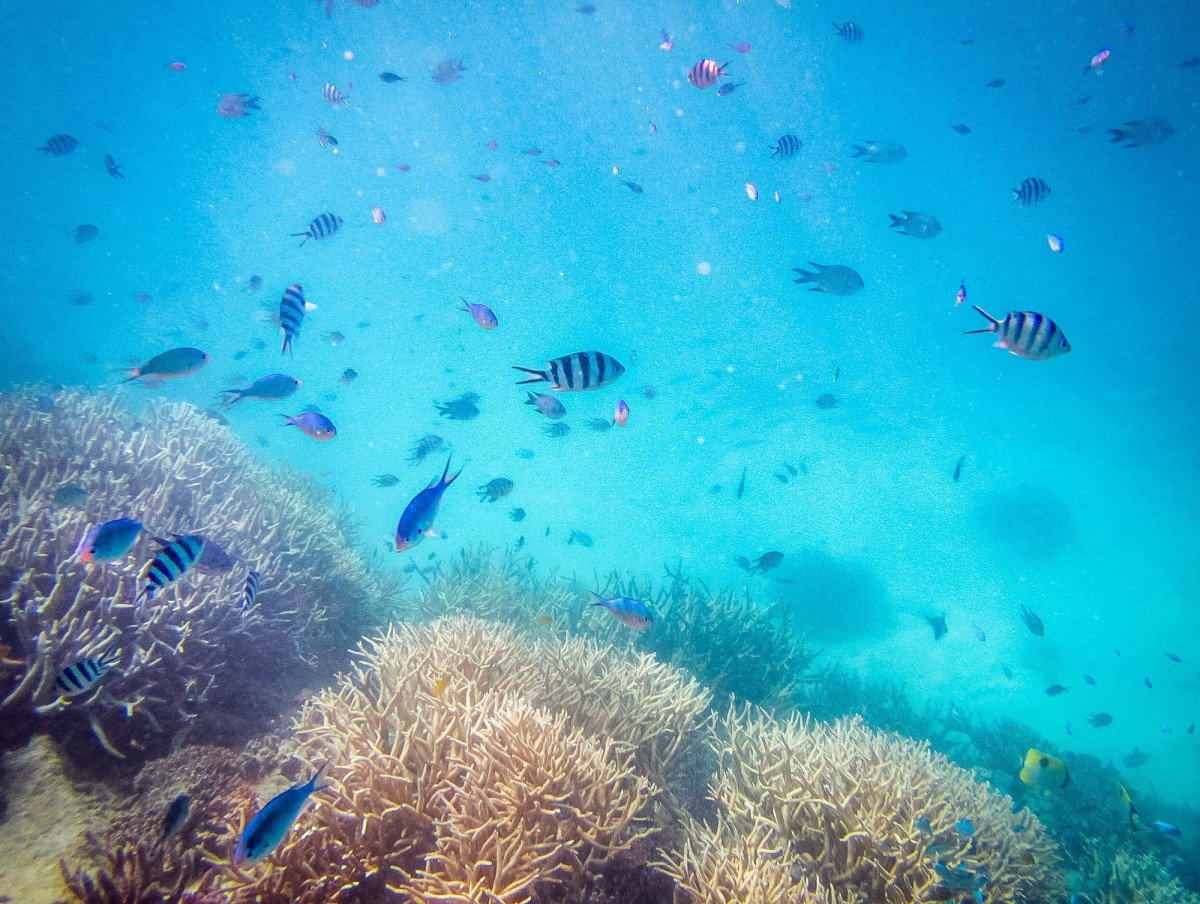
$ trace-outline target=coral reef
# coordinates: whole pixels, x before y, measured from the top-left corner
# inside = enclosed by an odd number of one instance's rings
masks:
[[[667,866],[697,902],[728,902],[751,889],[764,900],[827,900],[830,893],[838,899],[894,904],[939,899],[983,891],[989,900],[1054,901],[1063,889],[1058,854],[1038,821],[1028,811],[1012,812],[1011,802],[920,743],[868,729],[855,719],[826,725],[795,717],[782,722],[748,708],[731,710],[719,726],[716,745],[720,764],[711,789],[721,811],[717,831],[695,827],[682,853],[666,858]],[[734,863],[743,865],[740,873],[730,874]]]
[[[0,396],[4,440],[0,447],[0,667],[0,721],[10,739],[46,725],[61,735],[89,733],[113,756],[146,755],[162,748],[183,728],[243,738],[279,712],[318,662],[346,649],[380,615],[379,608],[397,587],[367,570],[354,550],[347,515],[303,476],[274,470],[255,459],[227,429],[187,404],[150,404],[138,419],[113,395],[26,392]],[[144,537],[124,559],[84,565],[73,553],[86,526],[126,516],[141,518],[149,535],[196,531],[228,551],[234,562],[218,572],[189,571],[148,604],[134,605],[139,569],[154,555]],[[65,665],[110,651],[120,654],[116,665],[96,686],[69,700],[58,696],[54,677]],[[250,567],[260,572],[262,593],[248,615],[240,613],[241,588]],[[260,681],[256,663],[270,660],[272,682]]]
[[[1081,896],[1081,900],[1095,904],[1200,904],[1200,897],[1185,890],[1179,881],[1171,876],[1153,856],[1144,854],[1138,855],[1118,850],[1105,872],[1103,860],[1096,863],[1097,871],[1103,878],[1100,882],[1091,884]]]
[[[536,577],[533,560],[510,548],[497,555],[494,548],[479,546],[464,550],[450,563],[421,574],[428,584],[420,595],[407,602],[405,611],[415,620],[451,613],[464,613],[554,633],[580,633],[615,645],[633,645],[687,671],[717,695],[731,694],[762,705],[787,704],[813,658],[778,607],[761,606],[744,593],[714,592],[676,570],[667,569],[667,581],[657,589],[651,582],[613,573],[593,586],[557,576]],[[626,596],[646,601],[656,616],[653,629],[636,635],[604,613],[588,606],[590,588],[609,596]]]

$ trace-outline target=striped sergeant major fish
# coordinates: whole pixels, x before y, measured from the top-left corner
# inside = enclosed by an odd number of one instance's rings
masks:
[[[796,154],[802,146],[801,141],[795,136],[790,134],[786,134],[779,139],[776,144],[770,146],[773,152],[772,157],[778,156],[782,158],[787,158]]]
[[[966,331],[966,334],[997,333],[998,339],[994,346],[1006,349],[1016,356],[1036,360],[1046,360],[1065,354],[1071,350],[1068,340],[1055,322],[1045,315],[1035,312],[1009,312],[1003,320],[998,320],[978,306],[973,304],[974,309],[989,320],[989,326],[981,330]]]
[[[613,357],[605,353],[593,350],[576,353],[549,360],[544,370],[513,366],[518,370],[534,376],[518,381],[518,385],[541,382],[549,382],[553,391],[587,391],[602,388],[616,381],[625,371],[625,367]]]
[[[331,83],[326,83],[322,90],[322,96],[330,105],[335,107],[342,106],[348,106],[348,100],[343,94],[337,86]]]
[[[727,74],[725,70],[729,63],[718,65],[715,60],[707,59],[702,59],[693,66],[688,75],[688,81],[695,87],[702,90],[712,86],[723,76]]]
[[[298,336],[306,312],[315,309],[316,306],[306,301],[301,284],[292,284],[286,289],[281,298],[279,310],[279,322],[284,335],[281,353],[292,351],[294,342]]]
[[[171,540],[160,540],[162,545],[158,553],[144,568],[141,575],[142,585],[137,597],[138,602],[153,600],[166,586],[179,578],[196,564],[204,549],[205,543],[204,537],[197,535],[174,535]]]
[[[1011,189],[1014,201],[1018,201],[1022,207],[1038,203],[1046,198],[1051,192],[1050,186],[1039,177],[1034,176],[1023,180],[1018,188]]]
[[[857,43],[863,39],[864,33],[860,26],[850,20],[842,24],[834,22],[832,24],[838,35],[847,43]]]
[[[305,232],[289,234],[293,237],[303,237],[301,246],[310,239],[319,241],[336,234],[344,223],[343,218],[331,213],[323,213],[312,220]]]
[[[113,648],[98,657],[86,657],[66,667],[58,673],[55,680],[58,688],[65,697],[72,697],[85,692],[95,685],[119,659],[119,652]]]
[[[259,585],[260,575],[258,571],[251,569],[248,574],[245,581],[241,601],[241,611],[244,616],[252,607],[257,597]]]

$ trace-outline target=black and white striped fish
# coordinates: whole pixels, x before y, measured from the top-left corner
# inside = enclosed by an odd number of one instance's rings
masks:
[[[715,60],[707,59],[702,59],[693,66],[688,75],[688,81],[695,87],[702,90],[716,84],[719,79],[726,74],[725,69],[730,63],[717,64]]]
[[[64,668],[56,677],[56,684],[64,696],[69,697],[84,693],[96,684],[103,676],[119,659],[119,652],[111,648],[99,657],[86,657]]]
[[[309,239],[322,240],[331,236],[338,232],[344,222],[342,218],[332,213],[322,213],[311,221],[306,231],[299,233],[291,234],[292,237],[304,236],[301,246]]]
[[[1031,177],[1022,181],[1018,188],[1011,189],[1014,201],[1018,201],[1023,206],[1038,203],[1046,198],[1051,192],[1050,186],[1039,177]]]
[[[286,353],[293,349],[294,341],[298,337],[306,311],[315,307],[306,302],[303,289],[300,284],[291,284],[284,292],[281,299],[279,309],[279,323],[284,335],[281,353]]]
[[[613,357],[605,353],[593,350],[576,353],[549,360],[544,370],[514,366],[518,370],[534,376],[518,381],[518,385],[548,381],[554,391],[586,391],[598,389],[611,384],[625,372],[625,367]]]
[[[166,586],[179,578],[195,564],[204,550],[205,541],[203,537],[198,535],[173,535],[171,540],[160,540],[162,545],[158,553],[144,568],[141,575],[142,585],[137,597],[138,602],[153,600]]]
[[[80,143],[76,138],[68,134],[57,134],[50,137],[42,147],[37,149],[43,153],[55,156],[64,156],[71,153],[79,147]]]
[[[348,100],[343,94],[337,86],[331,83],[327,83],[322,90],[322,96],[330,105],[335,107],[342,106],[348,106]]]
[[[832,23],[839,36],[847,43],[855,43],[860,41],[864,38],[864,33],[860,26],[850,20],[844,24]]]
[[[241,601],[241,611],[243,615],[251,609],[257,596],[260,576],[259,571],[251,569],[248,574],[245,581]]]
[[[976,311],[989,320],[989,327],[979,330],[967,331],[966,334],[997,333],[996,347],[1004,348],[1014,355],[1033,360],[1045,360],[1065,354],[1071,350],[1068,340],[1055,322],[1045,315],[1035,312],[1009,312],[1003,320],[998,320],[978,306],[973,306]]]
[[[782,158],[787,158],[796,154],[802,146],[802,142],[792,134],[785,134],[778,140],[776,144],[770,146],[773,152],[771,156],[773,159],[777,155]]]

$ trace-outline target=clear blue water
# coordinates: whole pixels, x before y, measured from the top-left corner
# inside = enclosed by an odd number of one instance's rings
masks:
[[[447,537],[419,546],[414,558],[523,537],[541,565],[588,577],[615,569],[653,576],[676,560],[708,583],[793,599],[796,622],[832,658],[959,708],[1021,719],[1067,748],[1118,761],[1138,745],[1152,759],[1128,775],[1134,789],[1197,804],[1200,635],[1195,313],[1200,69],[1178,65],[1199,53],[1195,4],[794,4],[601,4],[593,16],[570,4],[333,4],[201,4],[145,10],[85,2],[3,5],[0,72],[11,105],[3,135],[0,383],[113,384],[115,369],[181,344],[213,354],[205,371],[157,389],[122,388],[134,405],[154,395],[210,406],[221,390],[284,369],[305,382],[288,404],[244,403],[229,415],[235,430],[265,458],[310,470],[352,504],[369,548],[399,568],[409,559],[386,551],[404,502],[442,469],[441,454],[411,468],[407,450],[425,432],[444,435],[467,468],[437,519]],[[588,348],[607,350],[630,368],[616,387],[564,398],[572,433],[549,439],[509,368]],[[1074,351],[1055,361],[1024,361],[963,332],[984,322],[953,299],[960,280],[987,311],[1041,310],[1063,326]],[[271,311],[293,281],[316,303],[291,358],[281,358]],[[808,260],[854,266],[867,286],[851,298],[808,292],[790,279]],[[1176,130],[1161,146],[1127,150],[1108,143],[1106,129],[1156,115]],[[277,421],[315,403],[339,425],[337,440],[319,445]],[[711,56],[744,85],[725,98],[687,84],[691,64]],[[904,209],[937,215],[945,231],[927,242],[895,234],[886,216]],[[900,141],[909,157],[894,166],[854,161],[850,146],[863,139]],[[469,390],[482,396],[478,420],[447,423],[432,406]],[[340,234],[301,246],[290,235],[327,210],[346,219]],[[260,96],[262,109],[236,121],[218,117],[215,104],[228,91]],[[1053,186],[1046,202],[1021,209],[1009,189],[1033,175]],[[748,578],[733,557],[784,551],[779,571]],[[501,327],[484,333],[458,308],[460,295],[495,309]],[[876,590],[835,593],[821,553]],[[610,416],[618,397],[631,405],[630,426],[597,434],[584,420]],[[516,481],[512,497],[480,504],[472,489],[500,475]],[[83,146],[64,158],[34,152],[53,133],[72,133]],[[460,82],[439,86],[429,76],[439,60],[456,58],[467,67]],[[863,43],[842,44],[828,24],[852,18],[865,28]],[[771,159],[769,147],[788,132],[805,143],[794,159]],[[1030,636],[1018,614],[1023,602],[1046,620],[1046,638]],[[349,107],[334,110],[320,97],[326,81],[348,92]],[[936,643],[923,616],[946,613],[950,633]],[[68,232],[84,222],[100,226],[97,240],[79,246]],[[1103,45],[1113,49],[1099,75],[1080,71]],[[395,489],[375,489],[369,478],[389,471],[402,479]],[[595,537],[592,549],[565,543],[571,528]],[[1084,724],[1098,710],[1116,717],[1108,730]],[[339,139],[337,155],[316,141],[319,126]],[[104,172],[105,153],[122,165],[125,181]],[[1050,253],[1046,233],[1064,235],[1065,253]],[[779,483],[784,461],[808,471]],[[838,396],[833,410],[813,404],[823,392]],[[665,26],[676,49],[658,49]],[[382,84],[385,69],[409,80]]]

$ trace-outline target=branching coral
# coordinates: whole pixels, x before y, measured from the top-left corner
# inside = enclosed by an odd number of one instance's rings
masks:
[[[10,730],[52,718],[59,728],[86,727],[109,752],[118,756],[160,745],[200,715],[216,726],[262,718],[256,707],[265,696],[287,693],[286,681],[257,681],[252,664],[268,649],[274,677],[294,675],[361,632],[392,587],[368,571],[353,548],[346,515],[302,476],[274,471],[251,455],[228,430],[186,404],[151,405],[137,420],[116,398],[63,391],[52,394],[19,393],[0,396],[4,440],[0,448],[0,640],[8,649],[0,659],[0,718]],[[188,572],[148,605],[134,606],[138,571],[154,552],[144,539],[123,560],[85,565],[72,554],[85,527],[126,515],[139,517],[151,533],[196,532],[220,543],[241,565],[216,573]],[[65,665],[110,650],[119,651],[119,663],[94,688],[67,701],[59,696],[53,679]],[[243,582],[250,567],[260,572],[262,592],[254,609],[245,618],[238,609]]]
[[[634,847],[650,829],[645,823],[652,787],[632,766],[636,755],[670,760],[644,716],[646,711],[665,711],[665,673],[643,672],[650,685],[646,702],[617,698],[597,701],[582,712],[569,713],[550,691],[565,667],[544,668],[547,650],[562,642],[522,640],[512,627],[460,617],[393,630],[366,645],[353,672],[305,705],[297,730],[309,762],[330,762],[325,774],[330,785],[273,857],[270,869],[245,869],[227,884],[236,901],[334,903],[390,894],[401,900],[515,904],[581,883],[593,865]],[[696,722],[706,700],[693,685],[679,679],[674,702]],[[571,648],[576,653],[598,652],[630,668],[630,657],[576,640]],[[597,668],[595,656],[578,662],[576,675]]]
[[[794,883],[813,893],[820,885],[855,900],[893,904],[937,899],[982,889],[991,900],[1050,901],[1062,890],[1056,851],[1038,822],[1028,811],[1012,814],[1010,801],[919,743],[869,730],[855,719],[824,726],[795,717],[783,723],[749,710],[731,710],[718,729],[720,765],[711,790],[728,827],[717,839],[728,848],[730,837],[756,840],[759,851],[753,858],[756,881],[772,889],[779,880],[777,858],[790,863]],[[683,885],[698,885],[686,851],[668,862]],[[692,849],[709,849],[713,843],[702,834]],[[718,902],[725,899],[715,892],[698,900]],[[964,818],[973,825],[968,833],[956,827]]]
[[[1172,877],[1155,857],[1145,854],[1139,855],[1120,850],[1113,858],[1105,878],[1081,897],[1092,904],[1200,904],[1200,897],[1187,891],[1178,880]],[[1098,861],[1096,865],[1099,869],[1103,865]]]

